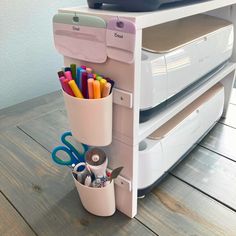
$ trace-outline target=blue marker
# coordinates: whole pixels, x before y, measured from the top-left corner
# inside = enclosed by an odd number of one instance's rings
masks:
[[[87,71],[80,67],[78,69],[77,67],[76,79],[76,81],[75,79],[77,86],[80,88],[78,89],[82,89],[82,73]]]

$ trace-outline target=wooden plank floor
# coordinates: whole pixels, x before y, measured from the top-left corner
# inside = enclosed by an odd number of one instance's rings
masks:
[[[159,186],[143,199],[138,200],[138,214],[134,219],[130,219],[118,211],[111,217],[103,218],[95,217],[84,210],[82,206],[75,188],[68,168],[54,165],[51,160],[50,155],[52,148],[59,144],[60,134],[68,129],[67,119],[62,97],[59,91],[0,111],[0,153],[1,157],[0,166],[0,235],[113,235],[228,235],[236,236],[236,148],[235,144],[236,136],[236,97],[234,90],[227,118],[221,120],[196,148],[190,153],[188,157],[175,168]]]

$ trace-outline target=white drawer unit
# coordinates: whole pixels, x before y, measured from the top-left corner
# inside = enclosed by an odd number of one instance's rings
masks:
[[[198,15],[186,18],[144,29],[143,33],[142,70],[140,93],[140,110],[143,111],[153,108],[175,95],[195,82],[199,79],[213,70],[229,59],[232,54],[234,38],[234,29],[232,23],[218,18],[206,15]]]
[[[207,130],[211,128],[214,124],[222,115],[224,103],[224,87],[219,83],[218,83],[198,98],[179,113],[159,128],[143,141],[139,144],[139,170],[138,189],[143,193],[151,186],[157,182],[159,178],[179,160],[204,134]]]

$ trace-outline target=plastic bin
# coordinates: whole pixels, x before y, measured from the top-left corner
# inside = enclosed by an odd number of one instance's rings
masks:
[[[74,97],[69,95],[63,91],[64,98],[70,127],[74,138],[80,142],[92,146],[105,146],[109,145],[112,141],[112,94],[104,98],[98,99],[82,99]]]

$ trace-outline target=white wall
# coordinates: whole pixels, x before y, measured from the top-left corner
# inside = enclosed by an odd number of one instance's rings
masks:
[[[86,4],[86,0],[5,0],[0,0],[0,109],[36,97],[59,89],[59,83],[57,79],[56,73],[63,64],[62,57],[56,51],[53,44],[52,25],[52,16],[56,13],[58,8],[63,7],[75,6],[83,4]]]

